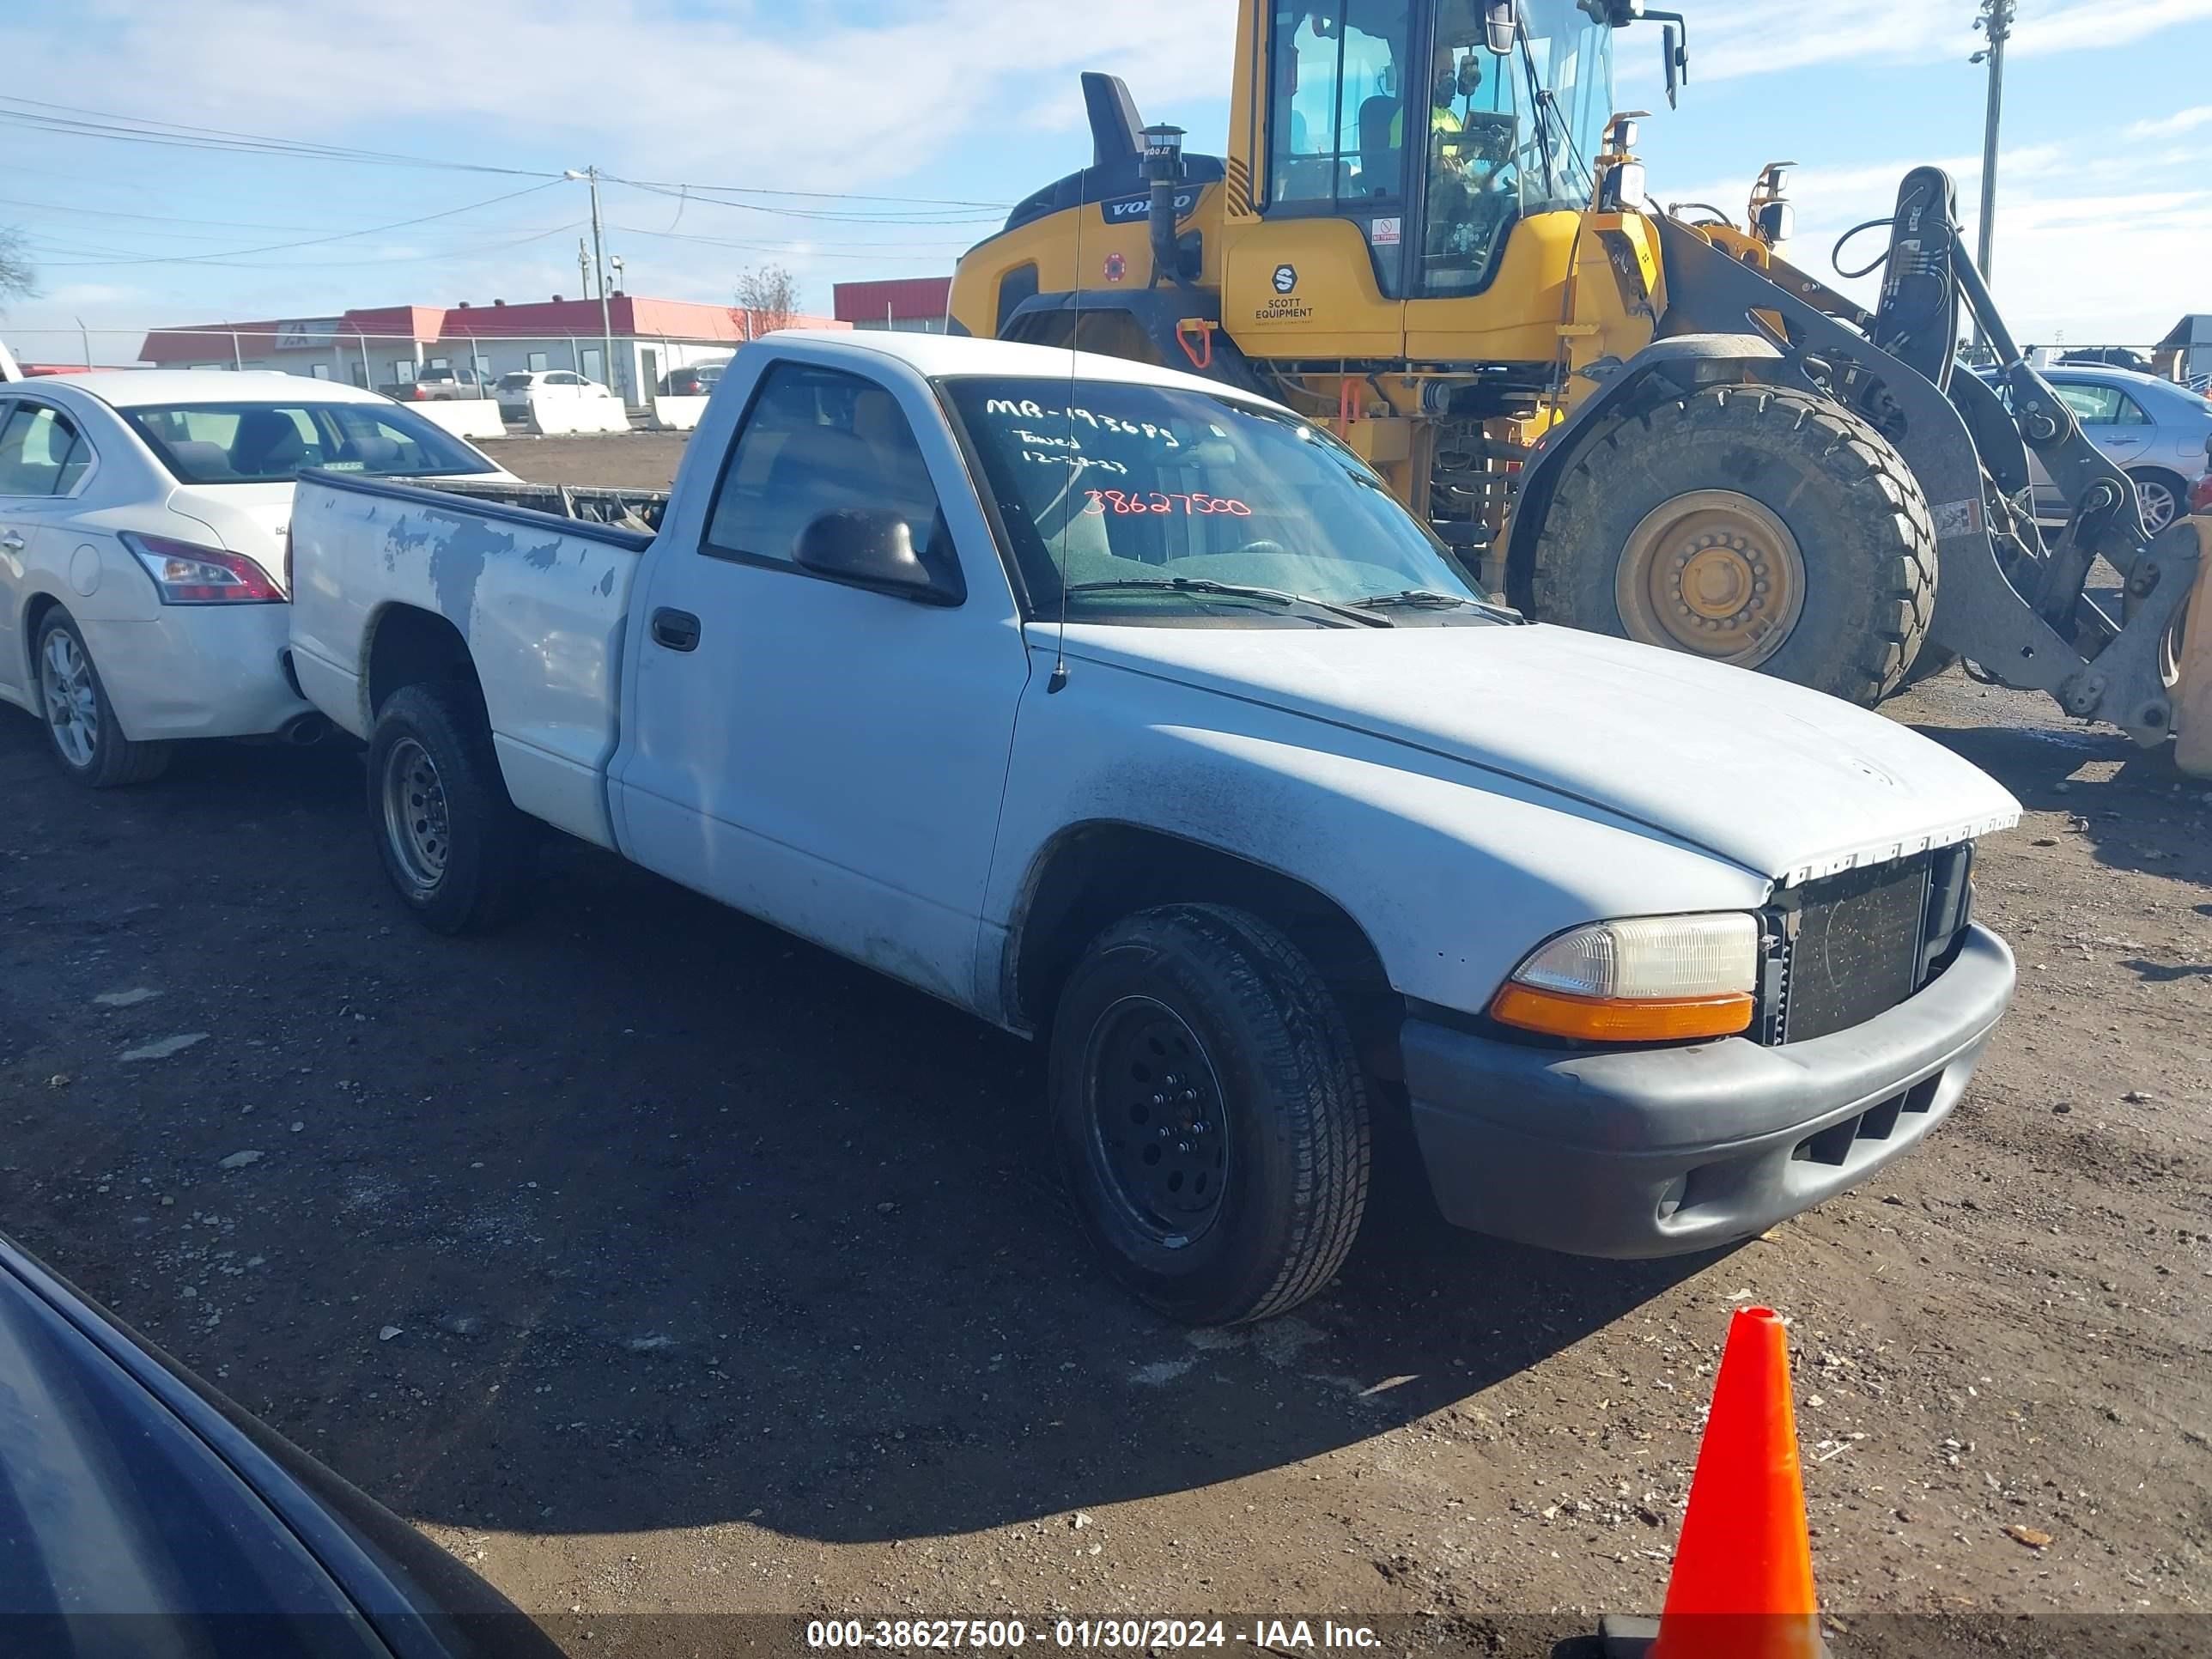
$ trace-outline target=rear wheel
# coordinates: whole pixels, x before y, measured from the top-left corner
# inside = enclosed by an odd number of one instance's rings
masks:
[[[514,806],[507,793],[480,706],[459,689],[419,685],[403,688],[385,704],[372,733],[368,758],[368,796],[372,832],[386,872],[403,901],[426,926],[447,934],[490,930],[519,913],[526,896],[535,862],[536,838],[531,821]]]
[[[1261,1318],[1294,1308],[1324,1286],[1348,1253],[1364,1210],[1370,1165],[1366,1088],[1341,1010],[1306,957],[1277,930],[1247,912],[1189,903],[1145,911],[1113,926],[1090,947],[1073,971],[1056,1007],[1048,1070],[1054,1138],[1079,1220],[1120,1280],[1164,1314],[1194,1324],[1224,1324]]]
[[[79,629],[67,612],[56,609],[44,617],[34,644],[40,710],[56,758],[70,778],[90,787],[116,787],[150,781],[167,769],[172,750],[164,744],[132,741],[125,736]]]
[[[2154,470],[2147,470],[2129,474],[2136,489],[2144,528],[2153,537],[2163,531],[2184,511],[2188,485],[2177,475]]]
[[[1936,595],[1936,543],[1926,500],[1901,456],[1874,429],[1829,400],[1783,387],[1717,386],[1626,419],[1584,441],[1559,483],[1535,544],[1529,591],[1538,617],[1749,667],[1869,706],[1898,689],[1923,645]]]

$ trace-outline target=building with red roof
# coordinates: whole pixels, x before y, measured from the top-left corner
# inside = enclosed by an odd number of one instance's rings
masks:
[[[739,308],[616,294],[601,301],[554,296],[546,301],[460,303],[448,308],[413,305],[349,309],[337,315],[204,324],[154,330],[145,337],[138,358],[150,366],[277,370],[392,392],[407,386],[425,368],[465,370],[471,366],[483,382],[520,370],[568,370],[611,386],[632,404],[643,403],[670,370],[726,360],[739,344],[775,325],[773,319]],[[806,316],[790,319],[787,325],[834,328],[850,326],[832,319]],[[611,336],[614,380],[609,380],[606,358]]]
[[[836,319],[853,328],[935,332],[945,332],[949,308],[950,276],[840,283],[835,285],[833,307]]]

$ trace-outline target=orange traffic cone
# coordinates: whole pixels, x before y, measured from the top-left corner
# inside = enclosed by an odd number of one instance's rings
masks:
[[[1773,1310],[1753,1307],[1735,1314],[1720,1368],[1656,1640],[1648,1621],[1607,1619],[1601,1633],[1608,1655],[1643,1654],[1645,1659],[1817,1659],[1827,1651],[1820,1635],[1790,1379],[1785,1328]]]

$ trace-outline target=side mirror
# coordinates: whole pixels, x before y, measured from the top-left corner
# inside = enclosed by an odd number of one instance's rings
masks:
[[[964,590],[956,574],[948,579],[933,569],[914,546],[912,528],[904,514],[879,507],[829,510],[813,518],[799,533],[794,552],[798,566],[827,579],[926,604],[953,606],[964,599]]]
[[[1519,21],[1516,0],[1485,0],[1484,9],[1485,45],[1493,56],[1508,56],[1514,51],[1518,33]]]
[[[1755,236],[1771,248],[1790,240],[1794,228],[1794,210],[1791,204],[1784,200],[1772,200],[1760,204],[1753,215],[1753,230]]]
[[[1670,109],[1678,107],[1680,74],[1685,55],[1680,45],[1677,31],[1674,25],[1668,24],[1662,28],[1662,51],[1666,94]]]

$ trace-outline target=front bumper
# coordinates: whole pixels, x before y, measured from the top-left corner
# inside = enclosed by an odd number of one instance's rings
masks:
[[[1717,1247],[1752,1236],[1862,1181],[1910,1149],[1949,1113],[1965,1091],[1984,1043],[2011,1000],[2016,976],[2012,954],[1997,934],[1974,925],[1949,969],[1908,1000],[1848,1030],[1776,1048],[1740,1038],[1666,1049],[1570,1054],[1522,1046],[1426,1021],[1408,1021],[1401,1036],[1416,1135],[1439,1207],[1454,1224],[1572,1254],[1621,1258],[1661,1256]]]

